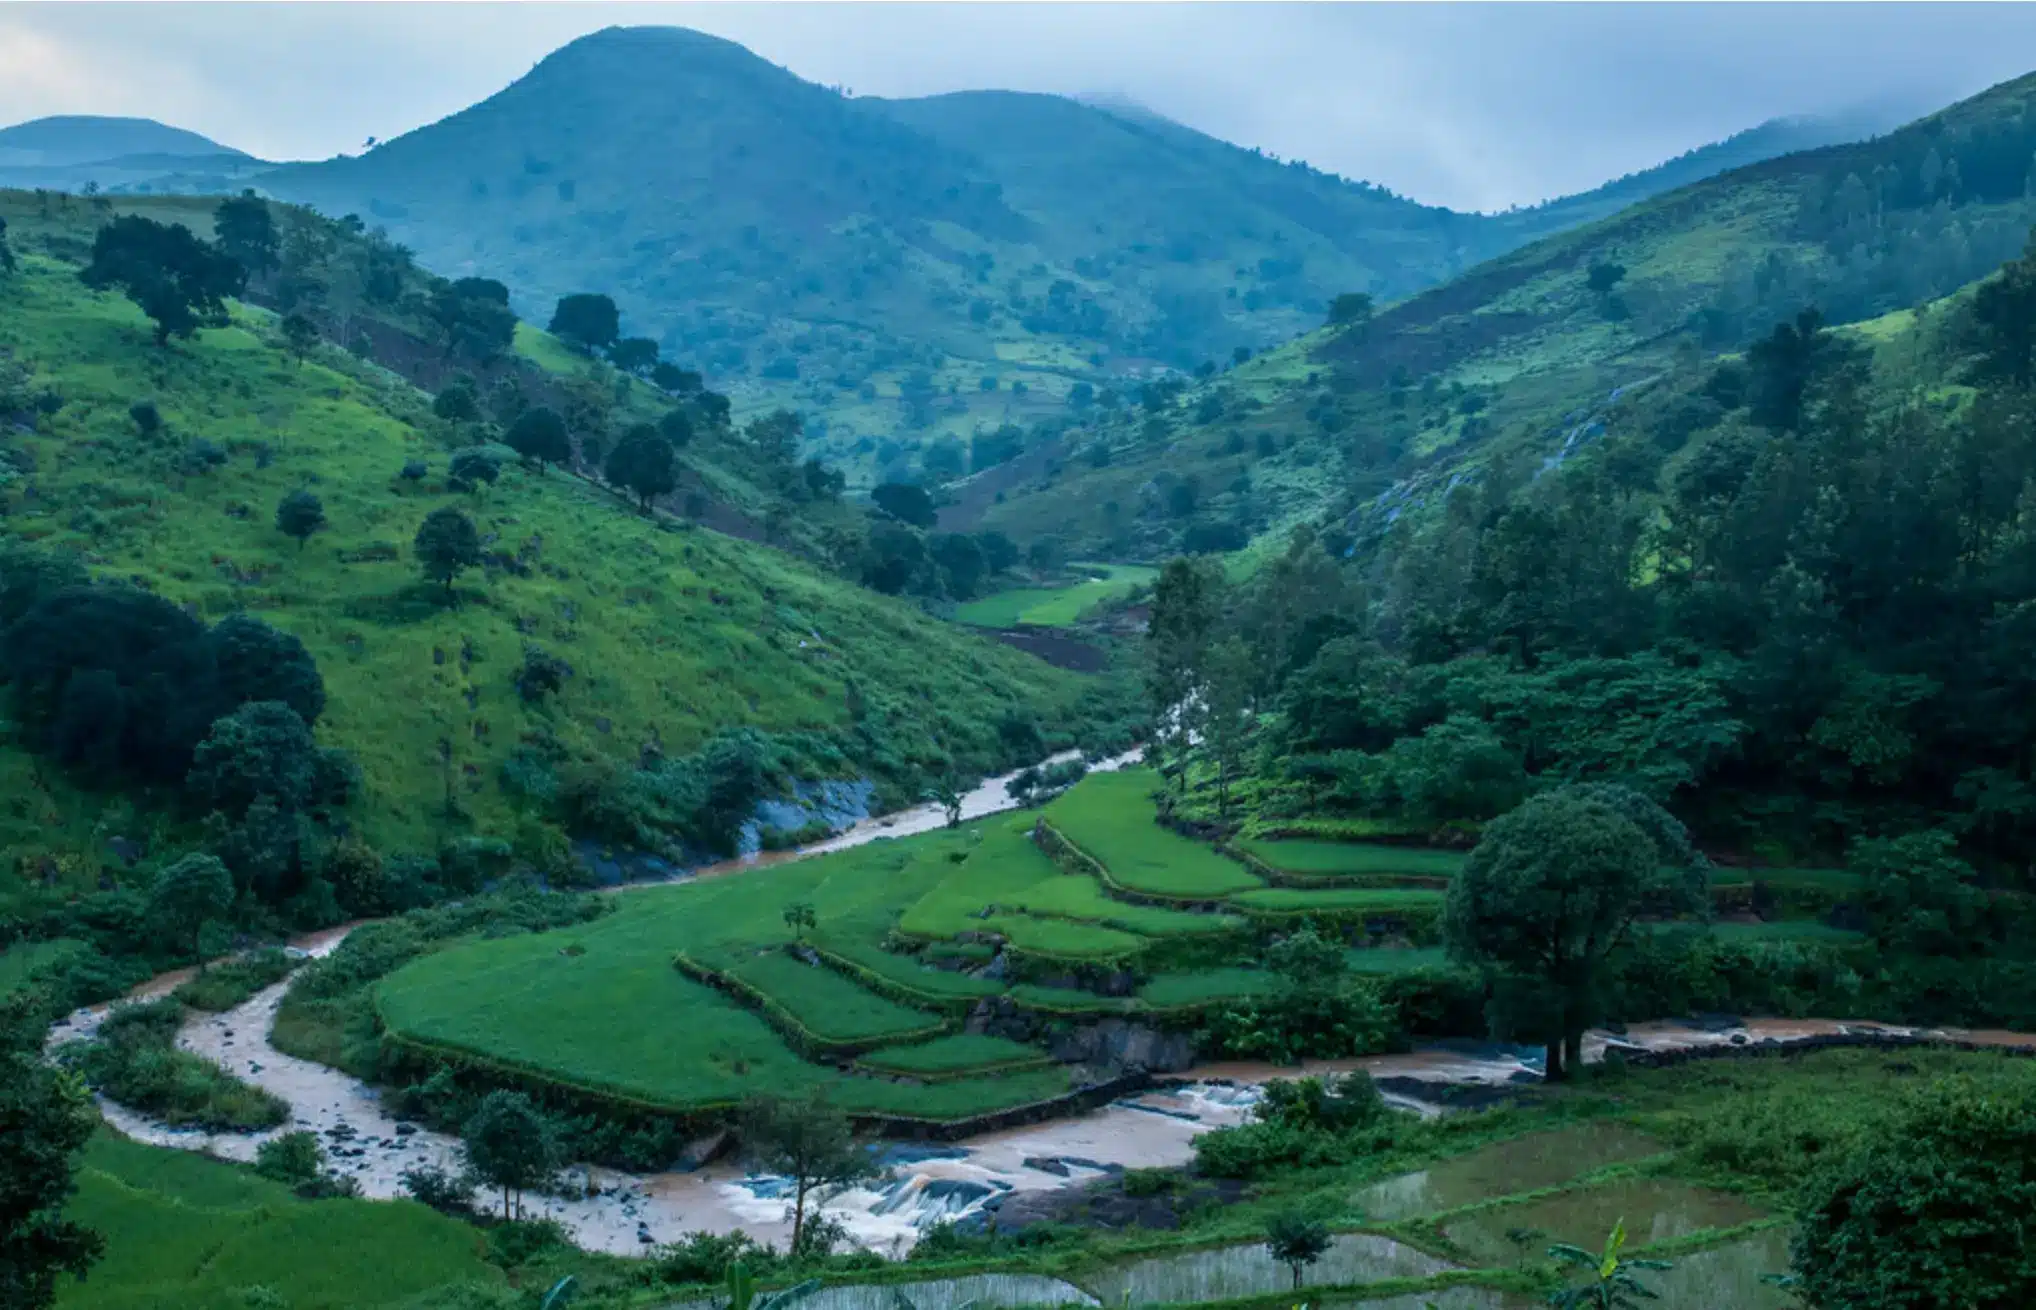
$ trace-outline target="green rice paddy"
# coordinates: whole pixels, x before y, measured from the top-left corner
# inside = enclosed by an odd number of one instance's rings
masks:
[[[1309,877],[1326,878],[1368,875],[1398,875],[1448,879],[1457,875],[1467,856],[1461,851],[1374,843],[1303,840],[1244,839],[1236,845],[1274,869]]]
[[[1400,923],[1384,944],[1345,953],[1353,972],[1382,976],[1445,967],[1443,951],[1404,944],[1429,940],[1447,893],[1429,886],[1265,886],[1239,861],[1155,823],[1151,771],[1094,774],[1048,807],[1043,817],[1070,847],[1056,861],[1033,839],[1040,815],[1013,814],[728,876],[631,892],[604,919],[547,933],[460,943],[411,963],[380,983],[376,1002],[391,1038],[414,1049],[454,1053],[615,1099],[667,1110],[717,1110],[754,1093],[819,1089],[852,1113],[948,1121],[1039,1101],[1066,1090],[1066,1074],[1037,1046],[961,1032],[972,1006],[994,996],[1041,1016],[1074,1020],[1159,1013],[1182,1016],[1264,995],[1277,981],[1260,965],[1264,944],[1297,923],[1365,922],[1373,933]],[[1445,872],[1461,860],[1453,853],[1354,843],[1255,842],[1308,873]],[[1813,922],[1719,925],[1721,938],[1847,942],[1857,938]],[[811,905],[817,925],[798,951],[783,913],[791,904]],[[1100,971],[1134,976],[1132,995],[1104,995]],[[998,976],[978,976],[1002,952]]]
[[[1168,899],[1188,901],[1213,900],[1263,887],[1263,883],[1240,864],[1207,846],[1155,825],[1152,793],[1160,783],[1156,772],[1139,767],[1097,776],[1070,790],[1046,808],[1046,817],[1062,835],[1106,868],[1112,881],[1127,891]]]

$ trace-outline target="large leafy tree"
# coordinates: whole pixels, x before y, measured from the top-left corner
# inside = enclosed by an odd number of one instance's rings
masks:
[[[648,514],[653,500],[674,490],[677,485],[673,446],[657,426],[639,424],[626,431],[607,458],[605,472],[610,483],[627,488],[637,498],[641,509]]]
[[[1199,696],[1208,674],[1207,655],[1221,611],[1225,588],[1220,563],[1205,557],[1181,557],[1168,562],[1156,582],[1146,636],[1146,685],[1149,707],[1156,723],[1154,745],[1161,771],[1180,791],[1185,789],[1188,755],[1199,718]]]
[[[201,327],[226,325],[226,299],[242,292],[248,271],[235,259],[196,237],[182,224],[165,224],[137,215],[123,215],[101,229],[95,239],[91,261],[79,276],[94,290],[120,289],[155,323],[156,344],[165,345],[172,336],[190,337]]]
[[[510,426],[503,441],[524,459],[541,465],[564,464],[571,460],[571,443],[566,421],[555,411],[545,406],[537,406],[523,412]]]
[[[816,1092],[798,1097],[754,1096],[744,1103],[740,1119],[743,1147],[752,1167],[788,1178],[792,1183],[793,1225],[790,1247],[795,1256],[804,1252],[809,1205],[849,1186],[876,1176],[881,1172],[874,1155],[854,1136],[848,1118]]]
[[[167,932],[178,935],[190,944],[200,972],[204,971],[203,934],[207,926],[224,918],[231,908],[235,893],[232,877],[222,862],[212,855],[199,853],[187,856],[162,870],[150,889],[148,908],[150,920]]]
[[[615,345],[619,337],[619,313],[613,300],[604,293],[576,293],[559,298],[547,330],[570,344],[590,353],[607,349]]]
[[[1623,788],[1600,784],[1559,789],[1538,795],[1491,823],[1448,892],[1443,928],[1452,957],[1485,971],[1499,993],[1499,1006],[1515,1020],[1530,1023],[1545,1035],[1547,1079],[1559,1082],[1580,1063],[1582,1033],[1595,1016],[1607,957],[1621,945],[1639,914],[1689,912],[1703,907],[1706,872],[1679,823],[1649,800]]]
[[[1818,1310],[1939,1310],[1943,1307],[2017,1307],[2036,1304],[2036,1107],[2018,1088],[1951,1079],[1915,1096],[1862,1146],[1816,1175],[1806,1188],[1792,1252],[1800,1293]]]
[[[460,357],[483,365],[503,355],[513,344],[516,320],[505,285],[492,279],[468,277],[435,286],[428,303],[427,316],[446,358]]]
[[[280,264],[277,229],[268,203],[250,192],[222,200],[214,212],[214,236],[219,249],[242,266],[248,276],[259,277],[278,268]]]
[[[309,537],[325,526],[326,520],[321,500],[308,490],[300,489],[287,494],[278,505],[275,517],[277,530],[298,541],[301,550]]]
[[[556,1124],[523,1093],[499,1090],[488,1094],[460,1130],[468,1167],[478,1179],[502,1193],[504,1220],[520,1214],[522,1193],[547,1186],[564,1162]]]
[[[481,564],[481,546],[478,532],[471,518],[453,506],[445,506],[435,510],[425,518],[414,537],[413,548],[425,577],[443,584],[448,598],[452,598],[454,581],[461,572]]]
[[[61,1274],[83,1278],[105,1249],[101,1235],[62,1217],[73,1188],[78,1157],[100,1122],[89,1093],[75,1074],[52,1067],[39,1057],[45,1024],[24,996],[0,1003],[0,1301],[23,1310],[45,1310],[54,1304]]]

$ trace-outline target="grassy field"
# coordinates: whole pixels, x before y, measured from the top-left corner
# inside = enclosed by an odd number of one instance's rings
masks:
[[[1076,565],[1077,570],[1092,571],[1100,575],[1060,587],[1012,589],[959,606],[955,616],[960,622],[975,626],[1001,628],[1024,626],[1071,626],[1090,609],[1151,582],[1157,575],[1157,569],[1132,565]]]
[[[286,1305],[292,1310],[361,1310],[402,1305],[429,1290],[456,1283],[501,1284],[503,1274],[485,1260],[486,1242],[481,1231],[412,1202],[308,1201],[246,1169],[185,1152],[142,1146],[102,1133],[88,1148],[68,1216],[106,1235],[107,1255],[82,1283],[63,1279],[56,1304],[66,1310],[208,1310],[231,1306]],[[274,1299],[264,1301],[254,1289],[267,1289]]]
[[[1451,878],[1461,869],[1466,856],[1460,851],[1356,842],[1247,839],[1238,841],[1238,846],[1277,870],[1318,878],[1383,874]]]
[[[1439,912],[1444,902],[1444,892],[1423,889],[1363,888],[1298,889],[1292,888],[1262,888],[1235,894],[1229,898],[1231,903],[1246,909],[1281,914],[1301,914],[1312,910],[1347,913]]]
[[[1140,767],[1096,776],[1048,805],[1045,817],[1067,838],[1106,867],[1112,880],[1127,890],[1157,897],[1186,901],[1213,900],[1264,886],[1238,863],[1204,845],[1155,826],[1151,793],[1159,783],[1157,773]]]
[[[873,994],[837,972],[805,963],[781,951],[767,951],[746,959],[726,970],[728,976],[768,997],[808,1033],[828,1043],[874,1043],[911,1040],[939,1030],[942,1022],[934,1015],[902,1006]]]
[[[650,889],[622,898],[613,914],[588,924],[547,934],[466,943],[415,961],[380,984],[377,1004],[391,1032],[404,1040],[472,1055],[600,1093],[679,1111],[729,1104],[750,1093],[819,1087],[850,1112],[958,1117],[1041,1099],[1063,1090],[1066,1076],[1057,1069],[947,1082],[927,1088],[843,1074],[800,1058],[758,1012],[670,967],[674,951],[705,960],[723,960],[790,941],[782,910],[794,902],[811,904],[821,924],[866,922],[915,896],[954,866],[945,856],[966,851],[980,827],[886,842],[731,877]],[[742,967],[749,982],[804,1018],[840,1026],[843,1041],[868,1039],[873,1028],[904,1037],[925,1026],[912,1011],[876,997],[849,980],[777,955],[780,964]],[[853,1019],[828,1016],[826,1007],[854,997]]]
[[[0,196],[23,267],[0,281],[0,352],[65,403],[32,432],[14,431],[9,445],[37,469],[31,499],[18,478],[4,491],[10,533],[88,556],[103,575],[131,578],[211,619],[245,610],[300,637],[317,660],[329,692],[320,737],[353,753],[366,777],[353,822],[377,846],[432,850],[449,831],[512,832],[516,812],[496,781],[504,759],[536,733],[578,758],[633,764],[648,741],[681,753],[729,723],[790,731],[848,726],[852,683],[901,741],[972,744],[993,755],[998,715],[1018,707],[1050,719],[1080,691],[1075,677],[821,572],[776,551],[700,529],[664,530],[578,477],[510,466],[484,495],[464,497],[444,483],[452,435],[429,412],[429,397],[345,352],[320,348],[300,367],[276,345],[271,315],[236,309],[235,326],[157,349],[133,304],[82,288],[73,264],[38,253],[33,200],[11,192]],[[463,575],[454,606],[420,580],[409,542],[423,516],[446,504],[472,513],[489,547],[517,562]],[[32,777],[23,799],[40,810],[20,838],[47,844],[62,831],[90,832],[92,816],[72,822],[71,797],[1,760],[0,774]],[[513,676],[526,643],[538,643],[573,666],[563,692],[539,705],[520,697]],[[301,549],[272,526],[276,502],[301,486],[320,496],[330,525]],[[449,742],[465,819],[447,829],[439,742]],[[127,410],[142,399],[154,402],[165,423],[154,439],[140,436]],[[223,465],[193,473],[183,455],[200,438],[227,455]],[[96,877],[103,846],[70,851],[81,883]],[[412,460],[428,469],[421,480],[398,476]]]
[[[998,1071],[1050,1062],[1048,1057],[1039,1049],[1006,1039],[976,1034],[954,1034],[917,1045],[894,1047],[862,1057],[857,1063],[875,1072],[925,1077],[949,1076],[974,1071]]]

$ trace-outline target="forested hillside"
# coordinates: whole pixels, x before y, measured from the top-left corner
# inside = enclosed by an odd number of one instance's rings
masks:
[[[621,305],[627,327],[729,389],[740,408],[785,403],[807,414],[807,445],[862,483],[910,476],[936,481],[999,462],[1019,440],[969,442],[970,436],[1062,424],[1087,412],[1100,388],[1277,344],[1318,323],[1332,297],[1356,290],[1391,301],[1446,279],[1486,258],[1707,170],[1853,127],[1806,127],[1761,133],[1556,204],[1495,216],[1453,213],[1216,140],[1154,116],[1120,114],[1054,96],[983,91],[908,100],[857,99],[808,83],[730,43],[681,29],[611,29],[568,44],[497,96],[355,157],[284,167],[262,178],[265,192],[385,226],[434,268],[504,281],[524,313],[539,317],[562,294],[601,289]]]
[[[1734,353],[1810,304],[1830,323],[1854,322],[1927,302],[1984,275],[2020,251],[2036,212],[2029,190],[2030,158],[2036,157],[2035,80],[2021,78],[1874,141],[1794,154],[1712,178],[1484,264],[1448,284],[1377,311],[1351,306],[1347,321],[1185,388],[1152,390],[1000,478],[961,488],[954,523],[988,523],[1022,539],[1041,530],[1065,532],[1077,549],[1148,558],[1187,541],[1232,547],[1276,525],[1332,513],[1340,529],[1364,536],[1477,470],[1494,451],[1516,448],[1549,458],[1615,429],[1635,389],[1721,353]]]
[[[9,906],[75,890],[203,842],[276,905],[317,892],[300,918],[375,908],[379,891],[347,883],[361,864],[460,845],[483,867],[510,857],[563,870],[565,833],[656,850],[725,848],[751,802],[794,777],[869,776],[894,803],[944,772],[1022,763],[1075,724],[1078,680],[765,546],[698,525],[719,515],[743,527],[739,495],[784,495],[749,441],[726,427],[726,405],[697,387],[676,397],[584,359],[514,323],[498,291],[434,279],[390,246],[259,201],[81,201],[7,193],[0,279],[0,414],[6,417],[1,487],[10,539],[0,573],[10,731],[0,762],[15,801],[5,820]],[[607,449],[661,450],[693,492],[652,489],[672,510],[646,513],[627,469],[597,456]],[[862,511],[809,496],[808,517],[860,523]],[[216,772],[242,748],[269,762],[229,780]],[[554,360],[568,375],[548,375],[519,352]],[[236,293],[290,307],[279,314],[232,298]],[[436,399],[394,369],[431,380]]]

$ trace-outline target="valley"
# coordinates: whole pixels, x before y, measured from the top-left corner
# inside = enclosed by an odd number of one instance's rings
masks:
[[[453,1310],[1010,1306],[1725,1307],[2010,1306],[2036,1295],[2036,1250],[2017,1219],[2036,1195],[2036,703],[2026,657],[2036,599],[2036,74],[1897,125],[1866,112],[1777,119],[1587,192],[1501,213],[1463,214],[1204,135],[1123,101],[980,89],[886,99],[823,86],[702,32],[633,26],[579,36],[470,108],[324,162],[270,162],[154,120],[53,116],[1,131],[0,350],[0,1163],[0,1279],[29,1307]]]

